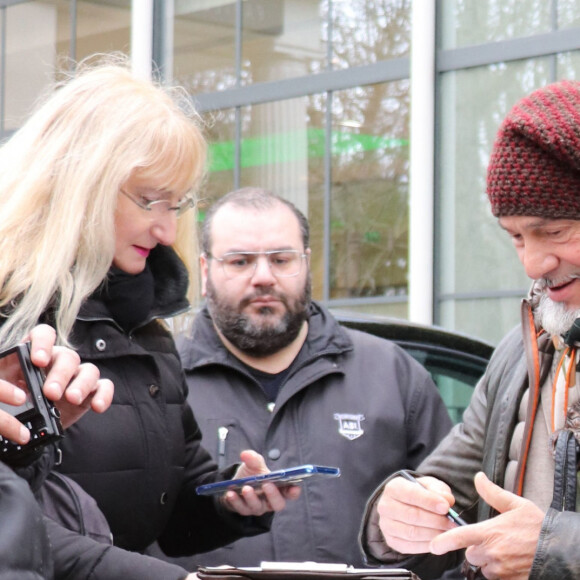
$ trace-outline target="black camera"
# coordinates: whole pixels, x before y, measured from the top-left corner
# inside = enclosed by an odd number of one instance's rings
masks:
[[[61,438],[63,434],[59,411],[44,395],[42,389],[45,377],[43,372],[30,361],[30,343],[22,343],[0,353],[0,379],[10,382],[26,392],[26,400],[24,404],[16,406],[0,402],[0,408],[16,418],[30,430],[30,441],[24,445],[18,444],[0,436],[0,460],[9,462],[16,457],[23,455],[36,448]]]

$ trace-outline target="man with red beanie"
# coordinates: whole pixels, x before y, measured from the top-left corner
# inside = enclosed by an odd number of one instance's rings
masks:
[[[562,81],[537,90],[517,103],[503,121],[495,141],[488,170],[487,189],[493,215],[511,239],[526,272],[534,282],[530,295],[522,304],[522,325],[508,334],[498,346],[462,420],[414,472],[415,482],[394,474],[375,492],[368,504],[361,532],[361,544],[369,562],[402,566],[414,570],[422,579],[436,578],[465,558],[464,571],[467,577],[509,580],[531,579],[538,580],[580,579],[580,513],[576,513],[576,493],[578,445],[575,438],[580,439],[580,377],[578,373],[580,346],[580,82]],[[468,525],[459,526],[446,517],[452,507]]]

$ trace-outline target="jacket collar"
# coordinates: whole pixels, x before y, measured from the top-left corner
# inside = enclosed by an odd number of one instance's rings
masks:
[[[177,345],[186,347],[180,349],[183,367],[187,370],[192,370],[197,367],[209,364],[224,364],[230,366],[242,366],[241,362],[225,348],[216,331],[206,305],[195,318],[191,338],[180,338]],[[310,307],[308,322],[309,326],[307,339],[294,364],[300,364],[309,360],[325,354],[339,354],[352,349],[352,342],[346,331],[324,307],[313,300]],[[191,341],[195,344],[195,348],[186,345]]]
[[[188,310],[190,306],[186,296],[189,280],[187,269],[173,248],[166,246],[158,245],[151,251],[148,260],[154,279],[155,298],[150,314],[145,323],[147,323],[156,318],[170,318]],[[82,320],[111,319],[111,315],[102,301],[93,295],[84,302],[77,317]]]

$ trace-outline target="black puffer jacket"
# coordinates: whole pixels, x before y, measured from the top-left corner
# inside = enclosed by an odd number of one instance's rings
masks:
[[[243,518],[221,509],[213,499],[197,496],[194,489],[200,484],[231,477],[235,466],[220,472],[201,444],[201,433],[186,399],[187,392],[182,370],[171,334],[157,319],[172,316],[188,308],[185,293],[187,282],[186,270],[172,249],[159,246],[150,255],[149,262],[155,281],[155,302],[148,319],[128,334],[113,320],[104,303],[95,297],[86,302],[75,325],[72,340],[83,361],[97,364],[103,377],[111,379],[116,386],[112,407],[104,414],[89,413],[69,429],[61,445],[62,462],[58,470],[74,479],[97,500],[111,527],[115,545],[139,552],[156,539],[163,548],[170,547],[174,554],[196,553],[227,543],[243,535],[259,533],[267,529],[270,518]]]

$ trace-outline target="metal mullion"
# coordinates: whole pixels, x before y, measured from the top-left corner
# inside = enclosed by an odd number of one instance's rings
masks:
[[[433,324],[440,324],[442,300],[441,295],[441,286],[442,278],[441,273],[442,263],[438,250],[441,246],[441,222],[442,218],[441,203],[441,139],[441,77],[439,63],[439,48],[442,44],[441,19],[442,8],[440,2],[437,1],[435,11],[435,67],[434,126],[433,130],[434,134],[433,186],[433,197],[434,201],[433,216],[433,289],[432,297],[433,305]]]
[[[242,73],[241,69],[242,57],[243,14],[243,9],[242,0],[236,0],[235,29],[235,70],[236,80],[235,84],[238,89],[241,87],[241,79]],[[241,181],[241,148],[242,132],[241,128],[242,116],[241,105],[235,106],[234,129],[234,189],[239,189]]]
[[[323,279],[322,298],[323,302],[328,302],[330,298],[330,289],[331,239],[330,233],[331,215],[331,206],[332,160],[331,156],[332,146],[332,113],[333,91],[329,89],[326,93],[325,131],[324,172],[323,199]],[[327,55],[327,59],[326,68],[328,72],[332,71],[332,56],[333,52],[332,33],[333,0],[328,0],[327,28],[328,32]]]
[[[0,24],[1,30],[0,53],[0,134],[4,136],[5,126],[5,115],[6,67],[6,45],[7,23],[7,10],[6,6],[2,6],[0,10]]]
[[[409,79],[410,63],[409,58],[400,58],[380,62],[369,65],[364,65],[310,75],[279,80],[262,82],[223,91],[218,91],[196,95],[196,100],[201,111],[206,112],[248,104],[258,104],[301,97],[314,94],[349,89],[355,86],[363,86],[400,80]]]
[[[554,31],[547,33],[509,40],[488,43],[438,51],[438,73],[484,66],[504,62],[548,56],[570,51],[580,50],[580,27]]]
[[[70,0],[70,40],[69,55],[72,68],[76,62],[77,56],[77,0]]]
[[[13,6],[18,4],[22,4],[31,1],[29,0],[0,0],[0,9],[1,9]]]

